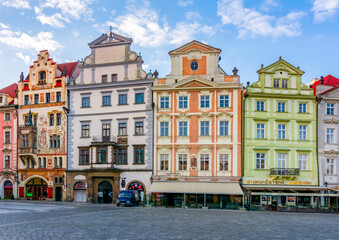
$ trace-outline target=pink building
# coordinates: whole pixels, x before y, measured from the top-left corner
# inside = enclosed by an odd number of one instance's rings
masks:
[[[3,199],[16,198],[17,190],[16,192],[17,186],[15,179],[17,167],[17,95],[16,97],[17,84],[13,84],[9,86],[0,90],[0,198]]]

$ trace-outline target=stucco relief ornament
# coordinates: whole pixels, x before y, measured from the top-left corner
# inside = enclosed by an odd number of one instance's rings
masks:
[[[190,147],[186,146],[177,146],[176,149],[177,149],[177,153],[185,154],[183,153],[189,153],[189,151]]]
[[[159,153],[170,153],[172,148],[173,147],[165,146],[158,146],[157,148]]]
[[[208,146],[200,146],[202,147],[198,147],[199,151],[199,153],[206,154],[207,154],[211,153],[212,147]]]
[[[232,146],[225,145],[221,145],[217,147],[218,151],[218,153],[231,153]]]
[[[191,160],[190,165],[192,169],[196,169],[197,167],[197,155],[195,154],[191,154]]]
[[[189,120],[190,116],[186,113],[180,113],[177,118],[177,120]]]
[[[189,50],[188,56],[188,60],[192,60],[195,59],[199,60],[202,59],[202,55],[200,51],[194,50],[190,51]]]
[[[231,113],[223,112],[225,113],[221,113],[217,114],[218,120],[221,121],[231,120],[233,116],[233,114]]]
[[[172,117],[171,115],[167,114],[160,114],[157,116],[159,121],[162,122],[170,122]]]
[[[213,114],[205,112],[204,112],[200,114],[199,119],[202,121],[207,121],[211,120],[211,119],[213,115]]]

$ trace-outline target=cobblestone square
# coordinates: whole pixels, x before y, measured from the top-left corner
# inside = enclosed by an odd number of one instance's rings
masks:
[[[0,201],[0,222],[1,226],[0,239],[4,240],[11,239],[105,239],[208,239],[339,239],[339,215],[319,214],[260,212],[234,211],[210,210],[182,209],[150,208],[136,207],[132,208],[118,207],[112,205],[96,204],[88,204],[33,202],[21,201],[23,202]]]

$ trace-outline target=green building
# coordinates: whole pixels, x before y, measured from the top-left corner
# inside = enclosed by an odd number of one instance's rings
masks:
[[[278,61],[257,71],[259,75],[259,80],[251,85],[244,91],[243,120],[243,174],[242,183],[247,196],[247,202],[252,209],[266,207],[270,207],[274,210],[280,208],[304,206],[313,207],[317,204],[317,199],[314,194],[321,190],[318,186],[317,149],[317,102],[312,89],[302,83],[301,78],[304,72],[279,57]]]

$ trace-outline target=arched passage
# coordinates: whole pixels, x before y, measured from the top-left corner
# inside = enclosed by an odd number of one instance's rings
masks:
[[[107,181],[103,181],[99,183],[98,188],[98,202],[101,203],[112,203],[113,191],[112,184]]]
[[[144,184],[138,181],[132,181],[128,184],[127,189],[130,190],[136,190],[138,191],[140,196],[140,200],[143,202],[144,200],[145,188]]]

